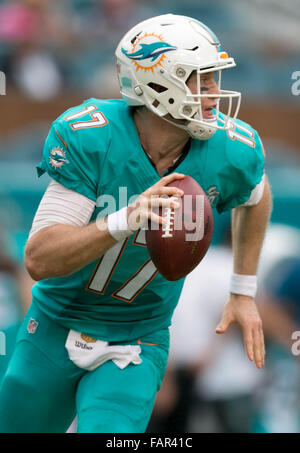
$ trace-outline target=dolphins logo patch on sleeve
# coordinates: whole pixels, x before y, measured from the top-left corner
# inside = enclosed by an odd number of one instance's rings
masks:
[[[133,44],[130,52],[122,48],[122,53],[132,60],[136,67],[137,71],[141,69],[145,71],[153,71],[154,67],[161,66],[161,62],[166,58],[165,55],[166,52],[172,51],[178,48],[164,41],[162,37],[153,33],[150,34],[146,33],[135,40]]]
[[[64,163],[68,163],[67,164],[70,162],[66,159],[66,155],[64,150],[58,147],[54,147],[50,152],[50,163],[53,167],[57,168],[61,167]]]

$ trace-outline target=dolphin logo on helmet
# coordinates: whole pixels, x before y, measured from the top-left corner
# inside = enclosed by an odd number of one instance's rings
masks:
[[[123,48],[120,50],[129,58],[135,60],[142,60],[152,58],[151,61],[154,61],[157,57],[163,53],[177,49],[177,47],[171,45],[165,42],[155,42],[157,43],[144,44],[140,44],[140,49],[134,53],[130,53],[128,52]]]

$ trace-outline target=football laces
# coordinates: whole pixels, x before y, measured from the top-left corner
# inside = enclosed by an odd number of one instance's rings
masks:
[[[162,225],[163,235],[162,233],[162,238],[166,238],[173,237],[174,223],[175,213],[175,209],[170,207],[167,207],[163,208],[163,216],[167,223]],[[171,197],[175,200],[173,201],[179,201],[178,197]]]

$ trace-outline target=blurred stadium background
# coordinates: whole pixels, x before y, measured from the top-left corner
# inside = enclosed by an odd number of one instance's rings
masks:
[[[291,331],[300,330],[299,262],[300,240],[300,88],[295,73],[300,70],[300,0],[184,0],[38,0],[0,0],[0,69],[6,75],[6,95],[1,96],[0,155],[0,330],[6,334],[6,355],[0,355],[0,374],[4,372],[12,349],[17,328],[30,302],[31,281],[23,267],[23,251],[34,213],[48,181],[46,176],[38,180],[35,170],[51,122],[66,109],[90,97],[119,98],[114,58],[114,51],[120,39],[127,30],[138,22],[149,17],[170,12],[194,17],[202,21],[215,31],[227,51],[235,58],[238,67],[224,73],[223,87],[242,91],[242,105],[239,117],[259,131],[267,153],[266,166],[274,197],[274,208],[259,270],[260,288],[258,300],[266,331],[267,357],[265,370],[259,371],[245,359],[240,336],[233,327],[227,339],[214,335],[214,329],[219,320],[228,289],[230,269],[230,250],[224,233],[229,227],[229,215],[215,215],[215,231],[213,244],[207,256],[186,284],[180,305],[174,319],[174,332],[168,371],[148,429],[153,432],[300,432],[300,376],[299,358],[291,353]]]

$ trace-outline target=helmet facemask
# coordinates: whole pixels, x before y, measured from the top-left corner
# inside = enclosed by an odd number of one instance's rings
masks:
[[[163,117],[164,119],[178,127],[186,130],[194,138],[206,140],[211,137],[218,130],[227,130],[230,126],[230,120],[236,119],[240,107],[241,95],[239,92],[221,89],[221,76],[222,70],[217,67],[202,68],[191,66],[188,77],[184,83],[185,97],[178,109],[178,115],[175,116],[171,115],[174,119],[181,119],[187,121],[183,124],[179,123]],[[203,94],[201,91],[201,75],[212,72],[215,72],[217,76],[216,84],[218,88],[218,93]],[[203,104],[202,99],[209,98],[216,100],[216,107],[213,111],[214,115],[212,118],[204,118],[203,111]],[[188,86],[188,82],[191,76],[194,72],[196,73],[197,87],[196,92],[192,92]],[[187,68],[185,63],[185,69],[181,67],[176,69],[176,73],[183,75]],[[220,108],[220,102],[227,103],[227,107]],[[223,114],[223,118],[220,118],[220,113]]]

